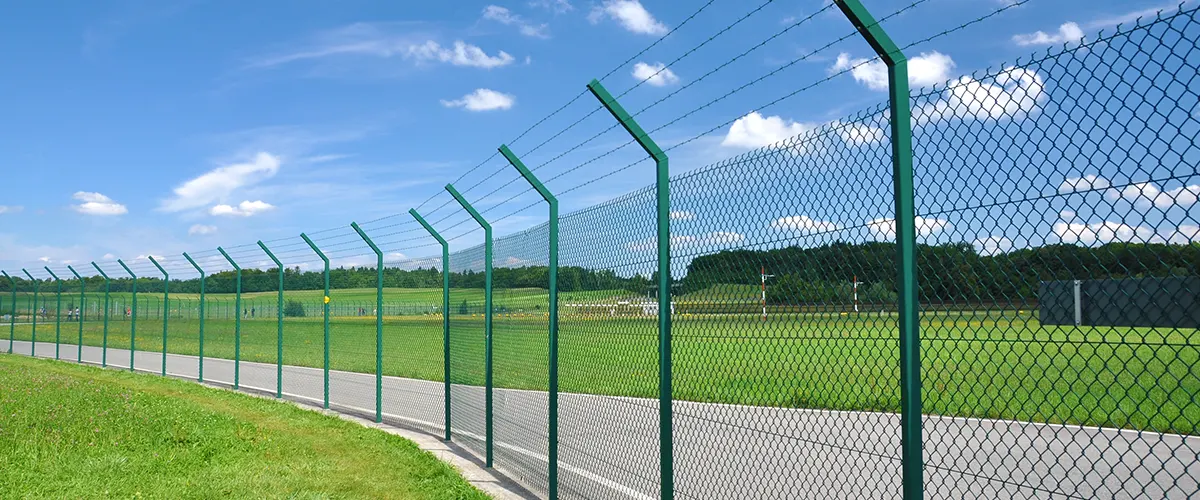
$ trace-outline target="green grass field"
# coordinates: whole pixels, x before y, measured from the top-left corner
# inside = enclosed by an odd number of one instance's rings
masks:
[[[278,402],[264,400],[183,381],[0,354],[0,496],[8,498],[372,498],[441,499],[486,498],[449,467],[404,438]]]
[[[937,414],[1082,424],[1196,434],[1200,419],[1200,380],[1192,367],[1200,365],[1197,330],[1041,326],[1030,311],[1007,313],[925,313],[922,323],[922,357],[925,412]],[[895,317],[877,313],[856,315],[818,314],[780,315],[766,322],[753,315],[676,315],[673,332],[674,390],[676,399],[783,407],[895,411],[899,410],[898,353]],[[654,318],[563,315],[560,321],[560,389],[567,392],[657,397],[657,330]],[[545,389],[547,377],[547,321],[544,314],[497,314],[494,323],[494,380],[498,387]],[[386,375],[442,380],[442,328],[439,314],[385,318],[383,367]],[[373,372],[375,356],[374,318],[335,318],[331,327],[331,366],[338,370]],[[451,315],[452,382],[482,385],[484,344],[482,315]],[[322,326],[318,317],[285,320],[284,363],[317,367],[322,363]],[[268,318],[242,321],[242,358],[251,361],[276,363],[276,322]],[[206,325],[205,355],[226,358],[233,357],[234,321],[209,320]],[[168,347],[172,353],[199,354],[198,320],[171,320]],[[162,321],[138,320],[137,349],[161,350]],[[112,348],[128,348],[130,322],[112,321],[107,344]],[[84,344],[101,345],[102,329],[100,322],[85,322]],[[38,340],[54,341],[54,325],[39,325]],[[63,323],[63,341],[74,342],[79,326]],[[31,325],[16,326],[17,339],[30,339]]]

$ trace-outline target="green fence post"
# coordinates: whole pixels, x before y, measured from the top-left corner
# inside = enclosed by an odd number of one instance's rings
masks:
[[[673,499],[674,493],[673,483],[672,384],[671,337],[671,306],[670,241],[669,164],[667,155],[648,135],[601,84],[598,80],[593,80],[586,86],[593,94],[656,163],[657,235],[657,245],[659,348],[660,475],[660,497],[665,500]]]
[[[451,441],[451,395],[449,339],[449,288],[450,284],[449,265],[449,249],[448,242],[414,209],[410,209],[409,213],[439,242],[442,248],[443,301],[442,309],[443,323],[444,386],[444,413],[445,441]]]
[[[910,97],[906,57],[859,0],[834,0],[840,9],[888,67],[894,198],[897,253],[901,404],[901,446],[903,499],[914,500],[923,498],[922,416],[919,351],[919,322],[915,251],[916,240]]]
[[[450,183],[444,187],[476,221],[484,229],[485,235],[485,438],[485,462],[487,467],[492,467],[493,463],[493,364],[492,360],[493,330],[492,321],[493,271],[492,261],[493,255],[493,248],[492,227]]]
[[[56,360],[60,359],[59,350],[60,352],[60,339],[61,317],[61,301],[62,285],[61,281],[48,267],[44,266],[44,268],[56,282],[56,306],[55,351],[55,358]]]
[[[329,409],[329,323],[330,313],[329,280],[330,263],[327,257],[311,240],[306,234],[301,233],[301,237],[322,260],[324,264],[323,276],[324,280],[323,311],[323,324],[324,328],[323,347],[323,371],[324,395],[323,408]]]
[[[235,305],[234,317],[235,319],[235,362],[234,385],[235,390],[239,389],[240,383],[240,330],[241,308],[242,278],[242,273],[241,269],[235,261],[219,246],[218,250],[234,268],[236,272],[236,282]]]
[[[548,485],[549,496],[552,500],[558,496],[558,344],[558,258],[559,248],[558,219],[558,200],[505,144],[499,147],[500,153],[507,159],[545,200],[549,207],[548,230],[548,264],[549,308],[548,371],[549,382],[548,405],[548,464],[549,468]]]
[[[34,286],[34,291],[33,302],[31,310],[32,314],[31,337],[31,357],[36,357],[36,333],[38,310],[37,312],[38,295],[40,288],[40,282],[32,277],[32,276],[26,269],[22,268],[22,272],[30,279]]]
[[[17,290],[17,285],[15,279],[8,275],[6,271],[0,270],[0,274],[9,280],[11,287],[10,332],[8,347],[7,351],[8,355],[13,353],[13,344],[15,337],[16,302]]]
[[[205,273],[201,267],[185,252],[181,255],[195,268],[200,275],[199,323],[199,354],[198,381],[203,383],[204,340],[205,308],[205,284],[206,278]]]
[[[382,422],[382,353],[383,345],[382,340],[383,288],[384,270],[383,253],[356,223],[352,221],[351,226],[377,255],[377,291],[376,314],[376,415],[376,422]]]
[[[80,294],[80,302],[76,309],[80,312],[75,315],[79,327],[78,331],[77,354],[77,363],[82,363],[83,327],[83,316],[86,286],[82,277],[75,271],[71,265],[66,266],[72,274],[76,277],[79,282],[81,287]]]
[[[277,388],[276,397],[281,399],[282,393],[282,377],[283,335],[283,311],[284,269],[282,264],[261,240],[256,243],[270,258],[275,263],[278,268],[278,282],[277,309]]]
[[[108,328],[110,308],[110,280],[106,273],[93,261],[91,263],[96,270],[105,279],[104,312],[102,342],[102,367],[107,367],[107,348]]]
[[[134,371],[135,359],[135,346],[136,330],[137,308],[137,277],[121,259],[116,260],[132,278],[131,334],[130,343],[130,372]]]
[[[156,260],[152,255],[147,257],[158,269],[163,275],[164,285],[163,308],[162,321],[163,319],[162,346],[162,362],[161,375],[166,376],[167,354],[168,320],[169,316],[169,275],[161,265]]]

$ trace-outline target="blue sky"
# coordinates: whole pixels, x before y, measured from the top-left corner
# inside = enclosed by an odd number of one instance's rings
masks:
[[[455,236],[471,228],[441,188],[451,180],[490,217],[504,216],[538,201],[494,150],[558,108],[571,103],[510,146],[556,191],[570,191],[562,197],[564,214],[619,196],[653,182],[653,166],[632,146],[604,155],[629,140],[606,113],[594,113],[595,99],[581,93],[589,79],[599,78],[616,95],[630,111],[663,100],[637,117],[663,146],[672,146],[672,170],[680,174],[777,141],[884,102],[879,71],[868,64],[768,107],[764,105],[872,55],[857,36],[812,52],[849,32],[849,23],[823,0],[760,2],[716,0],[685,22],[705,1],[555,0],[488,2],[253,1],[18,2],[6,6],[0,24],[3,118],[0,122],[0,269],[53,267],[122,258],[144,272],[153,268],[138,257],[161,254],[175,271],[187,267],[178,253],[188,251],[213,263],[214,249],[285,238],[285,263],[312,262],[295,237],[302,231],[316,232],[337,248],[335,265],[368,262],[347,225],[354,219],[383,242],[390,261],[436,253],[404,213],[416,205]],[[1032,0],[978,24],[911,49],[913,86],[925,86],[992,69],[1175,5],[1161,0]],[[987,14],[1012,2],[996,0],[928,0],[884,24],[898,43],[906,44]],[[536,205],[496,223],[498,236],[542,223],[545,209]],[[880,18],[912,2],[866,0],[866,6]],[[244,247],[239,254],[262,266],[264,257]],[[722,98],[741,85],[776,70],[774,75]],[[480,240],[477,231],[455,240],[467,245]],[[790,219],[789,225],[819,225],[819,220]],[[636,58],[638,53],[675,28],[667,37]],[[720,97],[681,121],[671,121]],[[1162,193],[1187,186],[1158,186]],[[617,174],[587,182],[633,163]]]

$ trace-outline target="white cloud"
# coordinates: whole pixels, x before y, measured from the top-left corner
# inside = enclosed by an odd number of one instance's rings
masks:
[[[1171,244],[1184,245],[1200,242],[1200,226],[1187,224],[1180,226],[1172,231],[1161,237],[1162,242]]]
[[[1110,182],[1106,179],[1094,174],[1088,174],[1081,177],[1073,177],[1065,178],[1058,188],[1059,193],[1081,192],[1109,188]]]
[[[1183,186],[1173,189],[1164,191],[1154,184],[1147,182],[1131,184],[1120,188],[1113,188],[1105,191],[1105,199],[1111,202],[1121,199],[1132,203],[1137,207],[1144,210],[1152,206],[1165,210],[1177,205],[1185,208],[1195,204],[1200,194],[1200,185]]]
[[[419,62],[435,61],[447,63],[457,66],[475,67],[488,69],[505,66],[512,63],[515,59],[511,55],[501,50],[494,56],[489,56],[482,48],[459,41],[455,41],[452,48],[443,47],[435,41],[430,40],[424,43],[407,47],[405,56]]]
[[[832,222],[816,220],[804,215],[797,216],[787,216],[776,219],[770,223],[770,226],[775,229],[795,231],[803,233],[835,231],[841,227],[837,224]]]
[[[752,112],[733,122],[721,144],[725,146],[752,149],[776,144],[814,128],[813,125],[787,120],[778,116],[764,117],[757,112]]]
[[[680,80],[676,74],[662,63],[647,64],[643,62],[639,62],[634,65],[632,73],[633,77],[639,81],[644,81],[653,86],[661,87],[678,83]]]
[[[489,89],[484,88],[480,88],[456,100],[441,100],[442,105],[448,107],[460,107],[470,111],[506,110],[512,108],[515,103],[515,96]]]
[[[1013,241],[1008,238],[1000,236],[992,236],[975,240],[973,244],[978,254],[986,256],[996,255],[1010,252],[1014,247]]]
[[[908,61],[909,82],[912,87],[919,88],[945,82],[951,78],[950,72],[956,65],[950,56],[934,51],[914,57]],[[888,90],[888,73],[885,63],[879,60],[853,59],[846,53],[840,53],[837,58],[835,63],[829,70],[830,74],[850,70],[851,75],[855,80],[873,90]]]
[[[279,158],[268,153],[259,152],[252,161],[219,167],[185,182],[174,189],[174,196],[162,202],[159,209],[172,212],[201,207],[224,199],[240,188],[253,185],[272,177],[278,172],[281,163]]]
[[[235,206],[224,204],[215,205],[210,210],[210,214],[214,216],[235,216],[248,217],[260,213],[274,209],[274,206],[261,200],[251,201],[246,200]]]
[[[138,255],[134,260],[148,260],[148,257],[152,257],[156,260],[161,262],[164,258],[164,256],[155,254],[150,254],[148,255]]]
[[[52,262],[52,258],[51,260],[48,256],[42,256],[44,257],[40,257],[38,260],[44,263],[48,263]]]
[[[549,38],[548,29],[548,25],[544,24],[536,25],[516,14],[512,13],[509,9],[494,5],[489,5],[484,8],[482,15],[484,19],[492,20],[505,25],[517,26],[522,35],[539,38]]]
[[[190,227],[188,231],[188,235],[206,235],[214,233],[217,231],[217,227],[212,225],[195,224]]]
[[[0,205],[0,214],[13,213],[18,213],[23,211],[23,206],[14,206]]]
[[[858,146],[862,145],[880,143],[886,136],[886,132],[882,128],[862,123],[847,123],[835,121],[830,123],[830,126],[835,129],[840,137],[845,143]]]
[[[588,17],[589,21],[594,24],[598,23],[606,16],[618,22],[627,30],[637,34],[658,35],[665,35],[668,31],[667,26],[655,19],[641,4],[638,0],[607,0],[601,5],[593,8]]]
[[[1079,25],[1073,22],[1068,22],[1059,26],[1057,33],[1048,34],[1042,31],[1038,31],[1030,34],[1018,34],[1013,36],[1012,39],[1018,46],[1031,46],[1036,45],[1041,46],[1077,42],[1081,40],[1085,35]]]
[[[1027,115],[1036,112],[1044,96],[1044,81],[1035,71],[1023,68],[1010,67],[996,75],[991,82],[980,81],[968,76],[964,76],[950,83],[943,96],[935,102],[923,105],[914,110],[913,115],[915,122],[924,123],[953,118],[988,120],[996,120],[1004,118],[1021,119]]]
[[[117,257],[113,254],[111,253],[107,253],[102,256],[103,261],[104,260],[109,261],[116,260]]]
[[[671,235],[670,242],[672,251],[699,248],[709,249],[727,247],[743,242],[746,238],[743,234],[725,231],[716,231],[697,235]],[[633,251],[649,251],[657,248],[657,238],[649,238],[644,240],[628,243],[627,247]]]
[[[127,208],[123,205],[118,203],[101,193],[80,191],[73,194],[73,198],[83,203],[76,205],[72,205],[73,209],[81,214],[105,216],[121,215],[128,212]]]
[[[945,230],[952,228],[952,226],[946,219],[932,218],[926,218],[918,216],[915,219],[916,232],[918,237],[927,237]],[[879,218],[869,221],[867,224],[868,229],[878,237],[889,239],[894,239],[896,236],[895,224],[894,219],[886,218]]]
[[[527,3],[531,7],[535,7],[547,10],[557,14],[565,13],[574,9],[569,0],[534,0]]]
[[[1118,222],[1106,221],[1088,224],[1065,221],[1058,221],[1051,227],[1062,243],[1073,244],[1077,243],[1089,246],[1114,242],[1148,242],[1155,237],[1155,231],[1149,227],[1133,226]]]
[[[670,212],[669,216],[671,220],[696,220],[696,215],[694,212],[681,210],[674,210]]]

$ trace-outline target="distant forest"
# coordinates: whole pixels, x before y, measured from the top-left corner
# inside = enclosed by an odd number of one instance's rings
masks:
[[[981,302],[1035,299],[1039,283],[1044,280],[1184,276],[1200,276],[1200,244],[1185,245],[1112,243],[1096,247],[1056,244],[993,255],[980,255],[970,243],[918,245],[918,277],[922,301]],[[895,244],[874,242],[860,244],[838,243],[812,248],[789,247],[769,250],[730,250],[693,258],[684,277],[674,281],[675,293],[698,293],[725,285],[759,285],[761,267],[773,276],[768,283],[768,302],[778,304],[844,301],[855,276],[860,283],[859,294],[862,301],[894,301]],[[642,295],[654,286],[656,276],[621,277],[610,271],[568,266],[559,268],[560,291],[567,292],[591,290],[623,290]],[[546,288],[548,274],[545,265],[494,269],[494,288]],[[384,268],[384,286],[391,288],[440,288],[442,274],[434,268],[409,270]],[[375,287],[376,270],[365,267],[332,269],[330,273],[331,289]],[[322,272],[287,268],[285,272],[285,290],[322,290]],[[278,280],[276,270],[244,269],[243,292],[274,291]],[[230,271],[209,275],[205,290],[214,293],[234,293],[236,275]],[[483,272],[451,273],[452,288],[483,288]],[[199,279],[171,280],[171,292],[199,293]],[[162,292],[163,281],[156,278],[141,278],[138,283],[139,292]],[[111,279],[112,292],[130,291],[132,282],[129,278]],[[89,291],[103,290],[103,278],[84,278]],[[29,281],[17,278],[18,291],[32,291]],[[64,290],[79,290],[76,279],[63,281]],[[11,291],[9,281],[0,281],[0,291]],[[42,289],[50,292],[52,285],[43,281]],[[725,298],[744,301],[745,297]],[[712,300],[723,299],[714,293]]]

